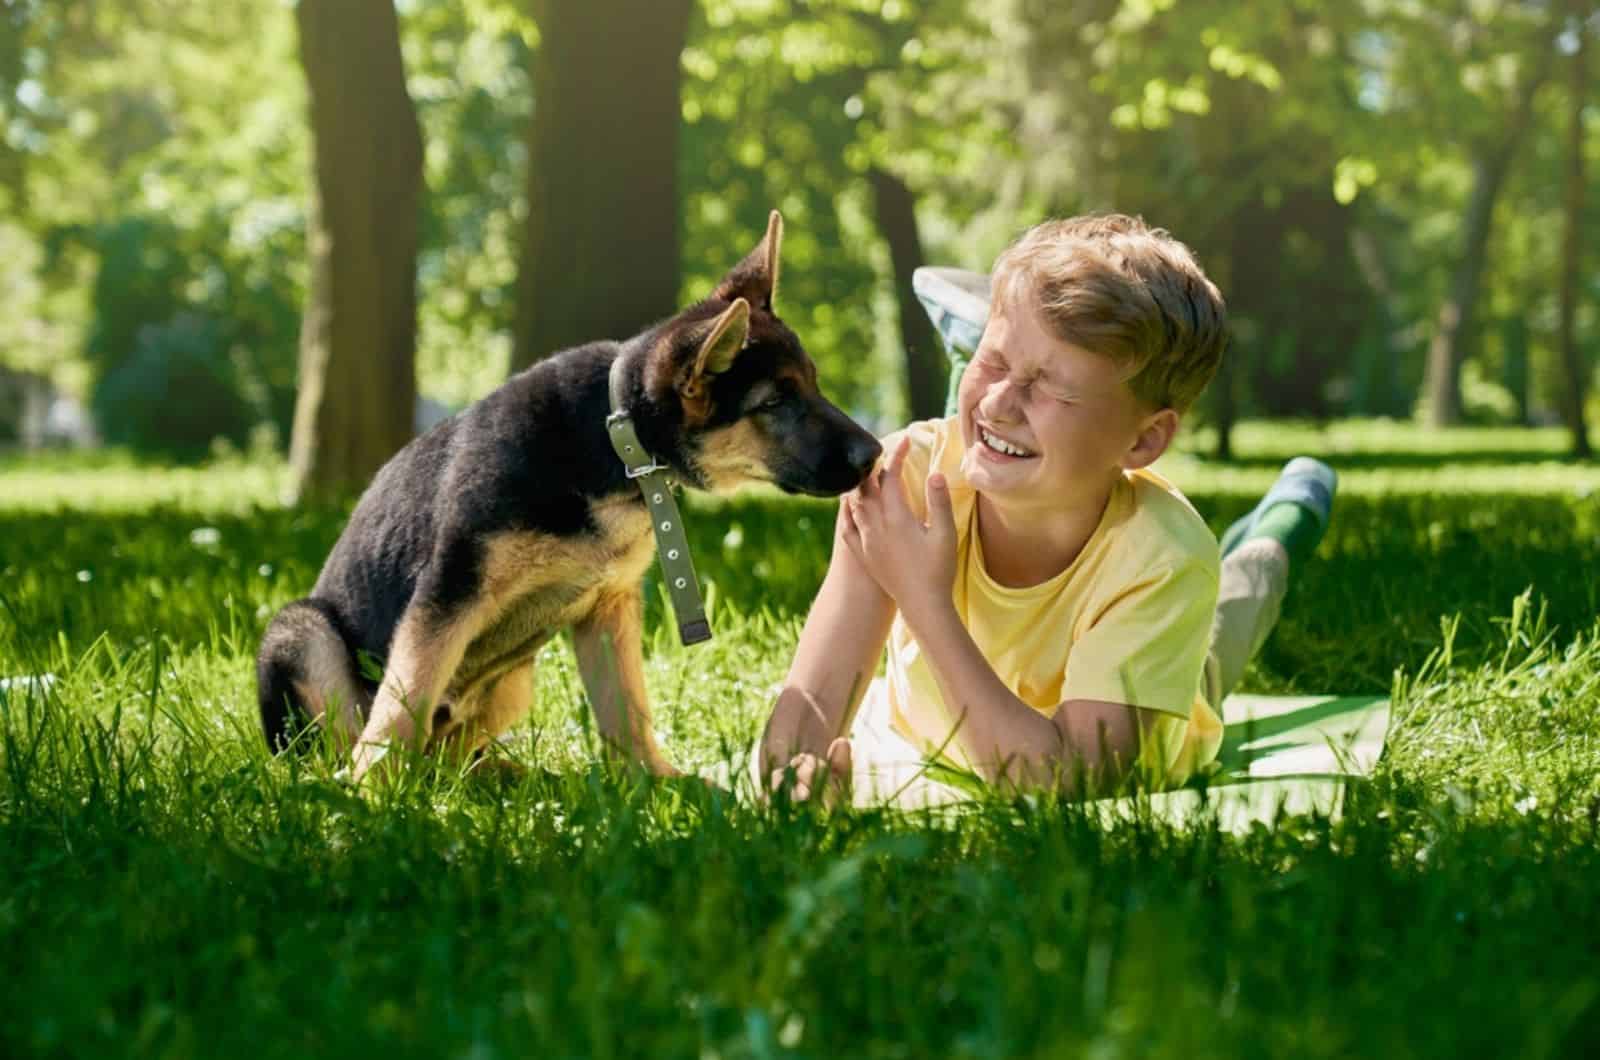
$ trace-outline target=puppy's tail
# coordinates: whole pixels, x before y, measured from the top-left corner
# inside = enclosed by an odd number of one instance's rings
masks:
[[[350,744],[358,737],[368,698],[360,682],[353,650],[340,631],[337,613],[325,601],[309,598],[292,602],[279,611],[265,630],[257,660],[258,695],[262,727],[269,749],[275,754],[291,748],[303,753],[312,743],[299,737],[313,724],[332,725]]]

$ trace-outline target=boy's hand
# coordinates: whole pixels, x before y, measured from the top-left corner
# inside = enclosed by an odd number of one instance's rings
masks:
[[[827,806],[849,805],[852,774],[852,749],[849,739],[837,738],[829,745],[825,762],[812,754],[803,752],[793,756],[787,768],[774,769],[769,778],[768,795],[783,789],[792,769],[793,785],[789,790],[790,798],[798,802],[807,801],[817,795],[822,796]]]
[[[843,496],[840,512],[844,542],[879,585],[908,614],[923,608],[949,603],[956,570],[956,532],[947,482],[942,474],[929,474],[925,490],[928,521],[923,524],[907,500],[901,472],[910,439],[903,438],[880,471],[872,473],[857,489]]]

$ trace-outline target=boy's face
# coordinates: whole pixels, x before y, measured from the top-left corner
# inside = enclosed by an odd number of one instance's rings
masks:
[[[1154,413],[1139,401],[1122,378],[1123,369],[1108,358],[1059,339],[1050,332],[1026,294],[997,297],[976,354],[963,375],[958,392],[959,417],[966,446],[961,470],[978,491],[1006,501],[1052,505],[1100,502],[1115,472],[1149,463],[1165,446],[1165,437],[1152,455],[1147,453],[1151,420],[1176,416],[1169,410]]]

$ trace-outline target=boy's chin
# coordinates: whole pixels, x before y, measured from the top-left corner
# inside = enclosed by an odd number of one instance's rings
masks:
[[[965,479],[976,489],[987,492],[1008,492],[1025,488],[1039,462],[1038,458],[1005,462],[999,462],[986,458],[987,454],[982,449],[982,443],[978,443],[967,448],[962,454],[961,471]]]

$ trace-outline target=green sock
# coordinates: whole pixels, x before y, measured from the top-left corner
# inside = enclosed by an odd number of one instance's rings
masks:
[[[1245,537],[1245,541],[1265,537],[1278,541],[1288,553],[1292,565],[1298,565],[1311,556],[1323,536],[1324,526],[1310,509],[1292,501],[1284,501],[1268,508]]]

